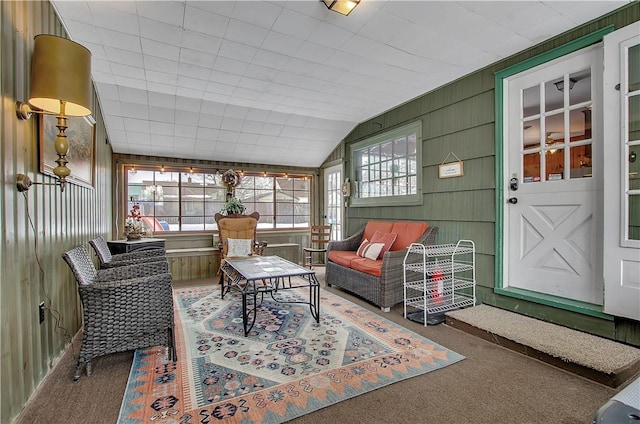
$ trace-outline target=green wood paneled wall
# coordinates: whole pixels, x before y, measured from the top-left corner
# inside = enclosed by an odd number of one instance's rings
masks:
[[[38,115],[22,122],[16,118],[14,105],[16,100],[25,101],[28,95],[33,37],[39,34],[66,35],[50,3],[40,1],[0,2],[1,45],[0,50],[2,103],[0,107],[0,123],[3,187],[0,197],[0,231],[3,236],[0,246],[0,264],[2,271],[0,279],[0,385],[2,392],[0,408],[0,423],[9,423],[13,421],[81,326],[82,318],[75,282],[69,268],[61,257],[63,252],[80,244],[86,244],[90,238],[111,233],[112,176],[111,167],[111,147],[105,143],[106,133],[98,104],[94,95],[93,116],[96,121],[96,163],[93,189],[68,184],[63,194],[56,186],[33,185],[25,194],[16,190],[16,173],[25,173],[35,182],[54,182],[52,178],[39,173],[38,138]],[[41,325],[38,319],[38,304],[43,301],[50,309]]]
[[[434,90],[360,124],[343,140],[342,149],[336,149],[324,166],[333,165],[341,156],[345,164],[346,177],[351,177],[352,166],[349,155],[349,145],[418,120],[422,121],[423,204],[419,206],[348,208],[344,234],[353,234],[370,219],[387,220],[423,220],[439,227],[438,243],[447,243],[462,239],[475,240],[477,252],[478,297],[481,302],[503,307],[610,338],[640,346],[640,334],[637,330],[640,323],[622,319],[609,321],[493,294],[495,275],[495,179],[496,165],[495,160],[494,73],[527,59],[610,25],[620,28],[640,19],[640,2],[634,2],[596,20]],[[454,152],[464,163],[464,176],[456,178],[438,179],[438,167],[450,152]]]

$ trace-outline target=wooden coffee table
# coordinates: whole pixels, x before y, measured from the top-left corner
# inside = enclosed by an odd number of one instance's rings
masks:
[[[277,256],[251,256],[253,257],[226,258],[221,270],[221,295],[222,299],[230,290],[239,291],[242,295],[242,308],[244,335],[247,336],[255,323],[257,311],[257,307],[261,304],[265,294],[269,294],[274,301],[284,303],[296,303],[307,304],[314,319],[319,323],[320,309],[320,285],[314,271],[300,266]],[[296,289],[299,288],[308,288],[309,301],[292,301],[277,297],[277,293],[284,290]]]

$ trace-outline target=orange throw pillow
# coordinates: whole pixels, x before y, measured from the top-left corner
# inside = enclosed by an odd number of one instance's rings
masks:
[[[397,237],[397,233],[383,233],[377,230],[372,237],[371,243],[383,243],[384,245],[378,257],[380,258],[383,257],[386,252],[390,250],[391,247],[395,241]]]

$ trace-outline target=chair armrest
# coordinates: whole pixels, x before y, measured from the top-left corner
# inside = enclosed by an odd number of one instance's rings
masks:
[[[100,265],[101,268],[109,268],[125,266],[133,265],[137,265],[146,263],[162,261],[166,261],[167,259],[165,254],[162,255],[145,257],[146,258],[127,259],[117,260],[113,260],[109,262],[101,264]]]
[[[169,267],[168,263],[165,259],[164,261],[155,261],[123,266],[119,266],[105,269],[98,270],[95,281],[99,282],[137,278],[151,276],[165,273],[169,273]]]
[[[347,251],[356,251],[362,242],[362,238],[364,234],[364,226],[360,231],[347,238],[343,240],[335,241],[330,241],[327,246],[327,252],[332,250]]]
[[[165,249],[158,248],[158,249],[143,250],[139,251],[135,251],[127,253],[115,254],[112,255],[111,262],[127,261],[132,260],[138,260],[152,258],[163,257],[167,255]]]

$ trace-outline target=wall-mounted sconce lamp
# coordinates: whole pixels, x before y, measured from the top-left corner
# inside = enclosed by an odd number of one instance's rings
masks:
[[[555,82],[554,84],[556,87],[558,91],[564,91],[564,80],[560,80],[562,81]],[[574,86],[577,81],[576,79],[570,78],[569,79],[569,90],[571,90]]]
[[[359,4],[360,0],[320,0],[325,4],[327,8],[335,12],[342,14],[346,16]]]
[[[91,114],[91,52],[83,46],[67,39],[51,35],[40,34],[35,37],[35,41],[32,61],[30,91],[28,102],[16,102],[16,112],[19,119],[27,120],[35,113],[52,114],[57,115],[57,122],[58,134],[55,140],[55,149],[58,156],[56,162],[58,166],[53,169],[53,173],[58,177],[57,185],[64,191],[66,179],[71,173],[70,169],[65,165],[69,162],[66,158],[69,148],[69,144],[65,132],[67,128],[67,116],[86,116]],[[44,183],[32,182],[25,174],[17,174],[17,186],[19,191],[27,191],[32,184],[47,185]]]

